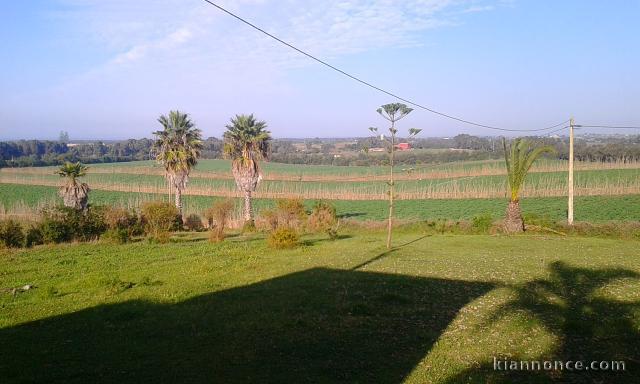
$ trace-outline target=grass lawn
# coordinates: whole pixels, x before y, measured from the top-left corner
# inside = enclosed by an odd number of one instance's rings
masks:
[[[428,236],[409,229],[397,232],[394,251],[384,252],[382,232],[350,229],[334,242],[315,236],[304,237],[304,245],[294,250],[274,251],[267,248],[261,235],[232,237],[221,244],[211,244],[191,235],[178,236],[171,244],[161,245],[140,242],[126,245],[86,244],[43,246],[32,250],[0,251],[0,289],[32,284],[38,287],[16,296],[0,292],[0,376],[2,383],[33,382],[84,383],[88,382],[353,383],[427,383],[600,382],[637,383],[640,366],[640,260],[637,241],[535,236]],[[537,360],[625,360],[626,372],[591,371],[495,372],[492,357]]]

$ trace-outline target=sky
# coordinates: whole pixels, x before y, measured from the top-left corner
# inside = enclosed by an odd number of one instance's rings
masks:
[[[205,137],[220,136],[233,115],[253,113],[258,119],[266,121],[274,137],[341,137],[368,136],[371,125],[385,130],[388,124],[375,111],[381,105],[398,100],[354,81],[311,60],[248,27],[201,0],[34,0],[0,2],[0,139],[56,139],[62,129],[73,139],[118,139],[151,137],[151,132],[160,128],[157,117],[175,109],[188,113]],[[402,97],[464,119],[512,129],[532,129],[554,125],[574,116],[578,124],[640,125],[640,0],[322,0],[220,0],[216,2],[286,41],[354,75]],[[401,134],[411,128],[422,128],[421,136],[487,135],[504,134],[450,120],[417,108],[397,125]]]

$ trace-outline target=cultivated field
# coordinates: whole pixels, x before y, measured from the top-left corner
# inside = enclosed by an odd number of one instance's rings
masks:
[[[584,382],[637,383],[640,355],[640,260],[637,254],[638,241],[532,236],[426,236],[419,230],[400,229],[396,234],[396,249],[383,250],[383,233],[373,230],[348,229],[337,242],[311,235],[303,238],[303,247],[280,252],[267,248],[261,234],[231,237],[223,243],[212,244],[202,239],[207,234],[177,234],[170,244],[137,243],[122,245],[94,243],[41,246],[31,250],[0,251],[0,288],[34,284],[37,288],[15,296],[0,294],[0,376],[3,382],[125,383],[164,382],[365,383],[509,383]],[[624,361],[626,372],[584,371],[494,372],[492,358],[522,360]]]
[[[412,167],[402,166],[396,168],[397,177],[398,217],[402,219],[469,219],[478,214],[489,214],[497,218],[503,214],[506,195],[506,179],[503,161],[478,161]],[[257,209],[270,206],[275,198],[300,197],[307,200],[332,199],[342,216],[357,219],[380,219],[384,217],[386,193],[386,173],[388,169],[384,167],[348,167],[296,165],[269,163],[264,165],[264,179],[255,194]],[[592,221],[619,220],[640,220],[640,162],[586,163],[578,162],[575,171],[576,219]],[[168,197],[169,190],[163,176],[163,169],[152,161],[90,165],[90,172],[84,179],[93,190],[91,200],[96,203],[109,203],[132,207],[138,206],[141,201]],[[26,217],[35,214],[39,207],[57,202],[55,188],[61,181],[54,175],[55,167],[37,167],[33,168],[0,168],[0,213]],[[534,167],[525,184],[523,205],[525,213],[560,220],[566,216],[567,162],[543,160]],[[185,194],[186,212],[201,213],[203,209],[211,205],[212,197],[239,197],[228,163],[223,160],[202,160],[193,174]]]

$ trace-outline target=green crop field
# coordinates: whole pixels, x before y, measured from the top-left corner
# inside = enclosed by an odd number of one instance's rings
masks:
[[[233,236],[220,245],[201,240],[203,235],[176,235],[171,243],[162,245],[143,242],[121,245],[95,243],[40,246],[32,250],[0,251],[0,288],[31,284],[37,288],[15,295],[0,292],[0,375],[3,383],[46,382],[82,383],[91,382],[140,383],[144,382],[383,383],[544,383],[552,381],[571,383],[636,383],[640,366],[640,260],[637,256],[638,241],[548,236],[428,236],[410,229],[398,230],[393,251],[384,250],[381,231],[347,229],[337,242],[313,235],[302,238],[304,245],[294,250],[274,251],[266,247],[262,235]],[[625,371],[494,371],[494,358],[514,360],[555,360],[624,362]]]
[[[437,219],[468,220],[480,215],[488,214],[497,219],[503,216],[506,205],[506,199],[427,199],[423,200],[401,200],[396,202],[396,214],[399,219],[412,220]],[[599,222],[613,220],[640,221],[640,195],[627,195],[625,196],[591,196],[577,197],[575,202],[576,220],[581,221]],[[7,211],[20,206],[32,207],[48,205],[54,205],[59,202],[56,188],[45,186],[0,184],[1,201]],[[333,200],[339,216],[359,220],[383,220],[387,214],[387,202],[382,200],[355,201],[341,200]],[[563,220],[566,216],[566,199],[558,197],[524,199],[522,203],[524,214],[548,218],[552,220]],[[170,200],[169,196],[144,193],[133,193],[95,190],[91,192],[91,201],[95,204],[118,205],[128,207],[136,206],[142,201],[161,199]],[[185,212],[201,214],[219,198],[203,196],[184,196]],[[255,199],[255,206],[257,211],[274,206],[274,199]],[[310,209],[315,200],[306,200],[306,206]]]
[[[488,214],[498,219],[503,215],[507,190],[502,161],[492,160],[397,168],[396,192],[398,196],[397,217],[401,219],[470,219],[478,215]],[[352,167],[300,165],[265,163],[264,168],[265,177],[255,193],[257,210],[273,206],[273,198],[300,197],[306,200],[309,207],[316,199],[328,199],[334,202],[341,216],[361,220],[380,220],[386,216],[386,196],[385,167]],[[640,167],[634,163],[578,163],[575,174],[576,202],[576,221],[640,220]],[[89,174],[82,179],[92,187],[90,200],[95,204],[116,204],[131,207],[139,206],[139,202],[154,199],[169,199],[169,189],[158,164],[148,161],[140,162],[101,164],[91,164]],[[54,175],[55,167],[0,169],[0,210],[26,215],[31,208],[31,215],[43,206],[58,203],[55,188],[60,182],[59,176]],[[525,184],[523,206],[525,214],[560,220],[566,217],[567,172],[563,161],[542,160],[529,175]],[[201,214],[217,198],[226,196],[236,198],[239,194],[231,174],[229,161],[224,160],[202,160],[192,175],[184,197],[186,212]]]

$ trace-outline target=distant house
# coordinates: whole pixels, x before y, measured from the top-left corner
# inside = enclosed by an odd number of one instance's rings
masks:
[[[374,147],[369,149],[369,152],[384,152],[385,150],[385,148],[379,147]]]
[[[401,150],[399,151],[410,150],[411,148],[411,147],[410,143],[406,143],[406,142],[404,143],[399,143],[396,145],[396,149]]]

